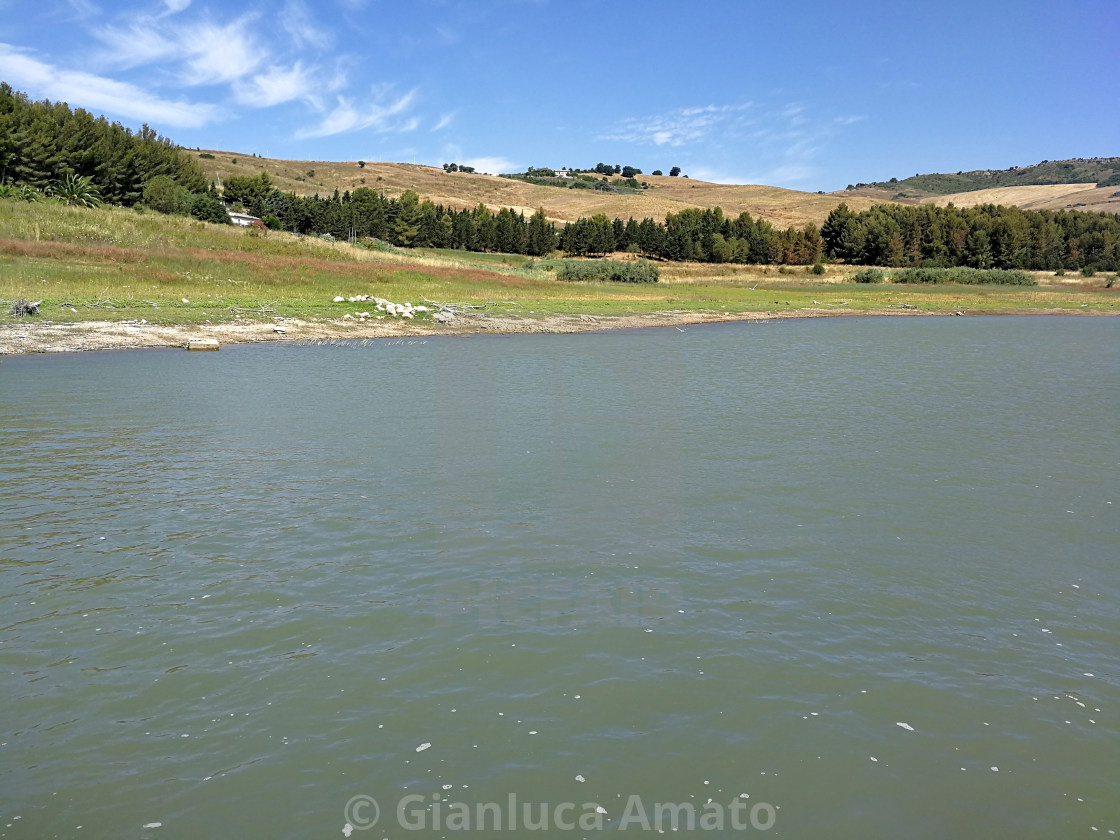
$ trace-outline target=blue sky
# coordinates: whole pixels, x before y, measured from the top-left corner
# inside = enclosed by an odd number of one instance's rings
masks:
[[[1045,159],[1120,155],[1120,0],[1092,0],[795,2],[639,0],[286,0],[222,2],[211,0],[0,0],[0,78],[35,99],[61,100],[136,128],[144,122],[181,144],[296,159],[469,163],[486,172],[607,163],[666,170],[675,165],[694,178],[815,190],[927,172],[1026,165]]]

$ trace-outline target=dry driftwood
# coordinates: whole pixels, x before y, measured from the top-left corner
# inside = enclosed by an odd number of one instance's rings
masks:
[[[12,302],[9,314],[18,317],[24,317],[30,315],[37,315],[42,302],[41,300],[33,302],[20,298]]]

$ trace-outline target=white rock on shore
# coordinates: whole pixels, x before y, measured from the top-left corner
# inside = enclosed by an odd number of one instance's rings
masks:
[[[346,297],[340,295],[334,297],[333,303],[351,302],[374,302],[377,312],[383,312],[387,315],[407,319],[413,319],[416,314],[433,312],[433,319],[439,323],[448,323],[455,320],[454,312],[437,310],[424,305],[413,306],[410,302],[396,303],[382,298],[369,295],[357,295]],[[356,316],[361,319],[372,317],[370,312],[355,312]],[[344,318],[353,317],[344,314]]]

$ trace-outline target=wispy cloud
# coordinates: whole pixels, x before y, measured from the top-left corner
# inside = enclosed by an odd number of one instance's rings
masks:
[[[780,105],[754,104],[709,105],[677,109],[649,117],[637,117],[624,120],[598,139],[635,143],[640,145],[673,148],[685,147],[689,157],[701,162],[704,158],[744,161],[741,166],[708,167],[701,163],[687,168],[692,177],[716,183],[759,183],[795,186],[811,181],[816,175],[814,162],[840,130],[862,119],[857,116],[826,116],[813,112],[801,102],[788,102]]]
[[[163,18],[140,18],[126,27],[106,26],[94,30],[94,34],[106,47],[99,58],[108,66],[131,68],[153,64],[173,64],[177,82],[188,85],[201,85],[229,83],[252,73],[266,60],[268,53],[257,41],[252,29],[253,16],[245,16],[223,25],[207,19],[192,21],[170,21]]]
[[[432,131],[439,131],[451,125],[457,115],[457,112],[453,111],[445,114],[441,115],[437,123],[433,126]]]
[[[17,47],[0,43],[0,76],[16,87],[36,91],[49,98],[71,103],[75,106],[95,111],[102,111],[160,125],[195,128],[217,120],[219,112],[213,105],[165,99],[134,85],[87,73],[60,69],[37,59]]]
[[[269,107],[295,100],[303,100],[315,106],[318,102],[318,92],[323,89],[316,73],[297,62],[289,67],[273,66],[262,72],[245,79],[238,80],[233,87],[235,97],[240,104],[260,108]]]
[[[311,47],[324,50],[330,47],[332,43],[332,38],[329,32],[316,26],[311,15],[304,3],[299,0],[288,0],[281,13],[281,24],[292,40],[296,47]]]
[[[677,109],[652,116],[628,118],[617,124],[606,133],[595,138],[604,141],[631,142],[676,147],[705,140],[715,131],[726,129],[729,123],[737,122],[744,112],[751,107],[750,103],[730,105],[710,105]]]
[[[375,90],[373,103],[355,104],[352,98],[339,95],[336,107],[330,111],[315,125],[299,130],[296,134],[297,139],[319,138],[349,132],[370,129],[377,131],[410,131],[419,125],[418,119],[399,120],[395,119],[408,110],[415,97],[415,92],[411,91],[387,102]]]

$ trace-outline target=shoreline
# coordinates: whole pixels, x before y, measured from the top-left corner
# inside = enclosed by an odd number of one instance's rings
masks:
[[[392,320],[351,321],[278,318],[271,322],[171,325],[146,324],[135,321],[86,321],[70,323],[19,321],[0,324],[0,357],[38,354],[150,348],[186,348],[189,341],[212,338],[221,344],[294,343],[316,341],[471,335],[562,334],[620,329],[697,325],[713,323],[842,317],[940,317],[970,314],[965,312],[888,309],[856,311],[819,308],[783,312],[733,313],[669,311],[646,314],[617,316],[568,315],[521,318],[486,316],[463,316],[451,324]],[[1037,309],[1033,310],[973,313],[987,315],[1043,315],[1108,316],[1120,313],[1074,312],[1064,309]]]

